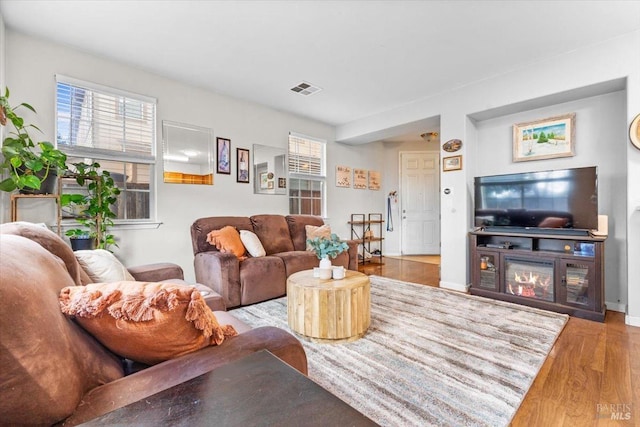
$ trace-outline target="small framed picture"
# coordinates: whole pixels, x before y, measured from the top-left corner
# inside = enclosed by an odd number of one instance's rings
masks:
[[[249,170],[250,154],[249,149],[237,148],[237,182],[242,183],[250,183],[250,178]]]
[[[286,188],[286,178],[278,178],[278,188]]]
[[[216,138],[217,152],[217,174],[231,174],[231,168],[230,166],[231,162],[230,149],[231,141],[228,139],[218,137]]]
[[[370,190],[380,190],[381,186],[381,175],[379,171],[374,171],[370,170],[369,173],[369,180],[368,184]]]
[[[268,176],[268,172],[264,172],[260,173],[260,189],[267,189],[269,188],[268,185],[270,181],[269,182]]]
[[[442,147],[444,151],[452,153],[460,150],[462,146],[462,141],[459,139],[453,139],[444,143]]]
[[[336,187],[342,187],[349,188],[351,187],[351,183],[352,171],[351,167],[345,166],[336,166]]]
[[[368,170],[360,169],[354,169],[354,175],[353,188],[356,189],[367,189],[368,179]]]
[[[462,168],[462,155],[459,155],[455,156],[447,157],[443,158],[443,171],[448,171],[461,170]]]

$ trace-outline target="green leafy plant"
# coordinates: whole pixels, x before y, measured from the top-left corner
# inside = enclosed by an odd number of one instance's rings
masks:
[[[23,190],[40,190],[43,183],[50,174],[55,174],[66,169],[66,155],[55,147],[49,142],[34,142],[29,133],[30,130],[41,131],[38,127],[32,124],[25,124],[25,120],[15,112],[21,107],[36,113],[35,109],[29,104],[23,103],[11,108],[9,101],[10,89],[6,88],[4,96],[0,96],[0,124],[6,126],[10,122],[14,128],[3,141],[2,148],[3,161],[0,165],[0,171],[8,171],[9,177],[0,182],[0,191],[12,192],[16,189]]]
[[[306,241],[312,248],[319,260],[327,256],[334,259],[341,253],[349,249],[346,242],[340,240],[340,239],[336,234],[332,233],[329,239],[322,237],[317,237]]]
[[[115,203],[120,192],[109,172],[105,170],[100,170],[100,164],[96,162],[89,164],[81,162],[72,164],[74,171],[67,171],[65,177],[74,178],[78,185],[87,189],[87,194],[61,194],[60,206],[78,206],[82,210],[80,216],[75,220],[84,227],[68,230],[65,234],[71,238],[75,238],[88,236],[96,239],[96,248],[107,249],[113,245],[117,246],[114,235],[109,230],[114,224],[113,219],[118,217],[111,207]]]

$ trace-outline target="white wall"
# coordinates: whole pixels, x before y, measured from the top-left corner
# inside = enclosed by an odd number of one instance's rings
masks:
[[[624,91],[613,93],[545,107],[482,121],[476,123],[477,133],[476,172],[478,176],[511,173],[593,166],[598,165],[598,193],[599,214],[609,215],[609,236],[606,241],[605,260],[605,299],[608,308],[625,312],[627,297],[626,217],[625,213],[627,164],[619,160],[625,157],[626,148],[625,121],[625,108],[626,95]],[[555,159],[512,163],[512,124],[531,121],[542,118],[561,115],[567,113],[575,113],[575,156]]]
[[[626,206],[627,220],[627,256],[629,261],[627,270],[628,290],[628,307],[626,319],[628,324],[640,327],[640,261],[640,212],[640,164],[640,151],[628,142],[626,151],[627,159],[627,202]],[[626,61],[632,70],[627,79],[627,93],[626,130],[630,124],[636,115],[640,113],[640,30],[633,35],[632,53]],[[619,52],[619,58],[624,58],[624,52]]]
[[[453,289],[464,289],[469,280],[469,271],[460,267],[467,264],[467,233],[471,224],[472,200],[472,180],[481,164],[475,159],[479,151],[477,130],[473,119],[505,116],[510,114],[529,111],[591,96],[625,89],[623,107],[610,124],[601,117],[594,118],[602,125],[598,129],[620,135],[626,132],[634,116],[640,112],[640,30],[632,33],[556,56],[498,76],[471,84],[389,111],[340,126],[336,129],[336,141],[359,141],[388,129],[419,121],[427,117],[440,116],[440,134],[443,141],[455,138],[463,140],[463,170],[441,174],[441,188],[449,188],[453,191],[449,196],[441,195],[442,233],[442,245],[441,286]],[[640,211],[634,210],[640,203],[640,152],[631,146],[627,137],[615,141],[617,149],[622,151],[618,162],[627,168],[625,209],[620,201],[612,202],[611,209],[616,209],[616,219],[622,209],[627,234],[620,241],[617,235],[615,245],[624,257],[622,246],[626,246],[628,259],[626,275],[621,274],[618,288],[621,301],[626,287],[628,299],[627,323],[640,326],[640,263],[634,261],[640,259]],[[615,292],[609,288],[607,297],[616,298]],[[624,179],[619,176],[612,181]]]
[[[0,89],[4,95],[6,80],[6,34],[4,21],[2,15],[0,15]],[[5,209],[0,209],[0,224],[9,220],[9,214]],[[0,202],[3,206],[10,202],[9,195],[5,193],[0,192]],[[0,141],[4,141],[4,133],[5,131],[4,127],[0,127]],[[4,176],[0,176],[0,180],[5,178]]]
[[[161,157],[161,124],[164,119],[213,129],[214,136],[229,137],[233,154],[231,175],[214,174],[214,186],[170,184],[163,183],[161,162],[156,170],[157,200],[157,218],[162,224],[159,228],[115,229],[120,247],[113,252],[128,266],[152,262],[170,261],[181,265],[188,280],[193,281],[193,256],[189,231],[191,223],[199,217],[226,215],[249,215],[265,213],[288,214],[288,197],[277,195],[253,195],[253,185],[236,183],[235,170],[235,147],[251,149],[254,143],[286,148],[290,131],[328,140],[327,155],[328,170],[327,185],[328,221],[341,236],[348,236],[349,213],[379,211],[384,204],[368,190],[340,189],[335,188],[335,165],[341,164],[368,169],[381,169],[379,146],[353,147],[334,143],[334,127],[328,125],[208,91],[75,50],[8,30],[6,34],[6,61],[7,79],[13,102],[30,102],[38,111],[37,117],[29,118],[43,130],[45,139],[54,140],[55,74],[60,74],[157,98],[157,154]],[[8,205],[3,202],[3,212],[8,212]]]
[[[333,202],[329,206],[327,223],[331,225],[332,231],[346,238],[350,237],[350,228],[346,221],[350,219],[351,214],[383,213],[384,211],[386,193],[383,188],[379,190],[360,189],[336,187],[335,182],[335,176],[336,166],[349,166],[353,169],[358,168],[382,172],[382,179],[383,183],[388,178],[383,171],[384,167],[383,147],[381,143],[373,143],[362,146],[353,146],[341,144],[335,144],[328,155],[327,164],[327,178],[328,195]]]
[[[2,15],[0,15],[0,87],[2,90],[4,96],[5,78],[5,66],[6,62],[5,57],[6,57],[5,52],[5,26],[4,21]]]

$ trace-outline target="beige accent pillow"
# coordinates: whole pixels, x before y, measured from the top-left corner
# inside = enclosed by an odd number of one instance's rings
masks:
[[[74,252],[76,258],[83,269],[89,276],[93,283],[124,281],[135,281],[135,279],[128,271],[124,265],[109,251],[102,249],[97,249],[93,250],[80,250]]]
[[[191,286],[168,283],[138,282],[123,281],[114,283],[96,283],[83,286],[73,286],[62,288],[58,299],[63,313],[76,318],[76,322],[105,346],[115,353],[126,358],[147,364],[154,364],[186,354],[208,346],[221,344],[226,337],[238,334],[231,325],[221,326],[197,289]]]
[[[313,239],[317,237],[320,238],[325,238],[329,239],[332,235],[330,225],[326,224],[320,226],[306,225],[305,228],[306,235],[306,239]],[[311,251],[314,249],[307,242],[306,247],[306,251]]]
[[[251,231],[245,230],[240,230],[240,238],[244,246],[249,253],[253,257],[263,257],[267,254],[265,250],[257,235]]]

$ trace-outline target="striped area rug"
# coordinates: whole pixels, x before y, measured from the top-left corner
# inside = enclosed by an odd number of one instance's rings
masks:
[[[310,378],[379,424],[385,426],[507,426],[513,417],[569,316],[460,293],[375,276],[371,276],[371,325],[365,337],[351,343],[337,344],[319,344],[302,341],[307,354]],[[288,330],[286,296],[279,299],[233,310],[231,314],[255,327],[270,325]]]

